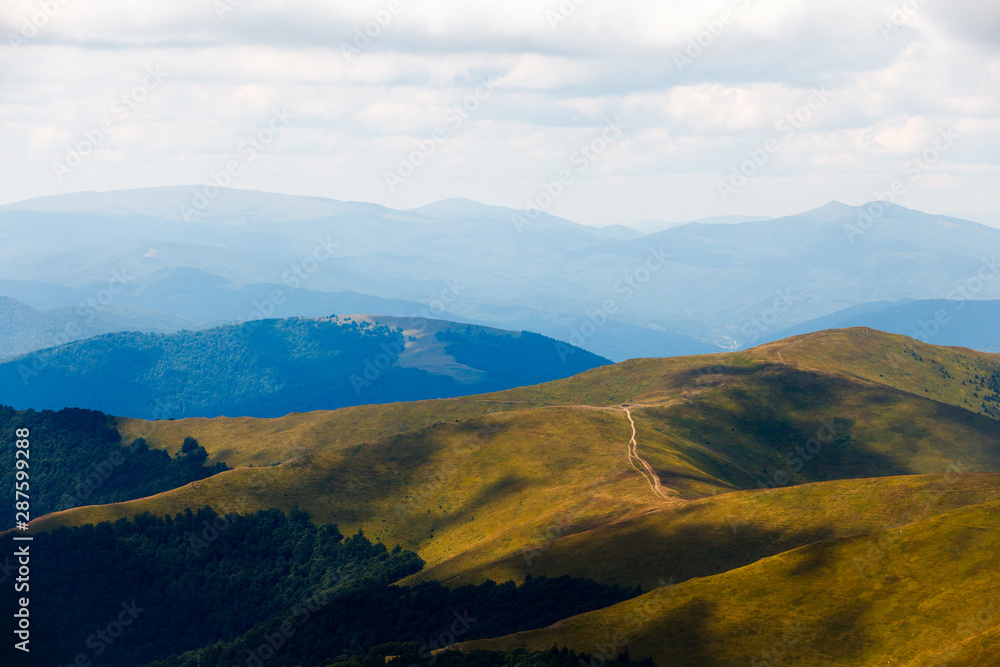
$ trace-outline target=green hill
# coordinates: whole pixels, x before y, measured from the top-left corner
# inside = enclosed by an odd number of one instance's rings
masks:
[[[881,664],[897,655],[901,664],[920,664],[940,655],[986,655],[999,617],[962,640],[949,640],[939,624],[959,623],[969,604],[988,604],[990,587],[1000,589],[1000,579],[988,565],[996,531],[994,509],[1000,501],[1000,430],[997,394],[1000,356],[933,346],[865,328],[805,335],[739,353],[623,362],[544,384],[469,397],[360,407],[266,419],[116,420],[122,435],[165,447],[187,435],[197,438],[213,461],[224,460],[236,469],[155,496],[119,503],[79,508],[35,520],[33,531],[133,517],[146,511],[161,516],[208,505],[221,512],[248,513],[262,509],[305,510],[316,520],[416,552],[427,564],[404,583],[439,581],[450,587],[540,576],[586,578],[602,584],[656,589],[640,598],[509,637],[481,640],[469,648],[548,650],[554,645],[609,658],[627,648],[633,658],[653,657],[657,664],[779,664],[761,653],[784,643],[786,664]],[[618,628],[631,627],[626,644],[613,642]],[[799,609],[802,623],[784,613]]]
[[[45,350],[0,364],[0,402],[21,409],[89,408],[115,414],[152,418],[213,417],[218,415],[274,417],[297,411],[338,408],[345,406],[467,395],[538,383],[568,376],[611,362],[587,352],[529,332],[517,333],[438,321],[356,316],[347,318],[264,320],[200,331],[171,334],[114,333]]]
[[[0,405],[0,436],[5,444],[3,451],[4,466],[0,473],[0,486],[11,490],[19,480],[18,459],[29,465],[20,476],[27,475],[32,516],[38,516],[79,506],[124,501],[161,493],[229,469],[224,462],[219,461],[206,465],[208,453],[196,442],[184,435],[160,448],[151,448],[142,438],[133,437],[126,446],[111,417],[98,412],[79,409],[65,409],[58,412],[16,411]],[[15,434],[27,430],[30,458],[16,458]],[[4,528],[15,526],[15,507],[10,503],[0,514]]]
[[[737,354],[626,362],[543,385],[475,397],[349,409],[269,420],[225,419],[123,423],[125,438],[139,432],[156,447],[191,434],[215,460],[221,459],[238,469],[167,493],[127,503],[84,508],[42,521],[41,525],[115,519],[146,511],[163,514],[208,504],[225,511],[300,507],[320,521],[331,521],[416,550],[440,579],[504,570],[543,535],[569,536],[667,507],[688,508],[691,502],[734,491],[860,478],[1000,470],[1000,426],[987,409],[971,410],[962,403],[1000,370],[996,356],[918,345],[907,339],[865,330],[849,330],[802,338]],[[654,494],[629,453],[630,423],[619,402],[627,402],[637,430],[637,454],[652,467],[665,497]],[[898,354],[897,369],[875,360],[889,352]]]

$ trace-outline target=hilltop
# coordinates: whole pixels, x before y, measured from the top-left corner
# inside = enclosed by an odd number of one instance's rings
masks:
[[[199,331],[184,331],[173,334],[116,333],[74,342],[0,363],[0,402],[21,409],[54,409],[80,407],[129,416],[163,418],[233,416],[275,417],[291,413],[356,405],[459,396],[534,384],[565,377],[611,362],[588,352],[530,332],[514,332],[426,319],[361,316],[330,317],[317,319],[260,320]]]

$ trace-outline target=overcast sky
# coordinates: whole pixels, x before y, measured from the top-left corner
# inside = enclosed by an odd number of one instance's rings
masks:
[[[4,0],[0,10],[0,203],[75,191],[208,183],[212,176],[235,187],[367,201],[404,209],[455,196],[521,208],[533,205],[587,224],[686,219],[729,214],[781,215],[806,210],[835,199],[852,205],[870,201],[897,182],[896,203],[936,213],[1000,213],[1000,4],[993,0],[860,1],[726,0],[694,3],[658,0],[489,0],[353,0],[349,2],[287,2],[251,0]]]

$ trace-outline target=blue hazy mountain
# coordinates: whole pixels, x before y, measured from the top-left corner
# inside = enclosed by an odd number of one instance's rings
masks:
[[[0,363],[0,403],[19,409],[87,408],[117,415],[146,418],[235,416],[274,417],[284,414],[357,405],[453,397],[501,390],[561,379],[611,362],[605,358],[534,333],[514,332],[436,320],[374,316],[346,316],[317,319],[271,319],[172,334],[114,333],[62,345]]]
[[[24,354],[29,352],[107,333],[130,331],[157,333],[170,333],[187,329],[194,330],[206,327],[205,323],[151,310],[113,306],[103,306],[97,302],[90,304],[82,299],[77,306],[63,306],[45,310],[40,310],[11,298],[0,296],[0,359]]]
[[[612,359],[699,353],[753,345],[788,328],[858,304],[905,299],[943,299],[1000,256],[1000,229],[887,204],[852,207],[837,202],[797,215],[731,224],[690,223],[647,235],[623,226],[591,227],[539,212],[521,211],[454,199],[411,210],[395,210],[371,204],[228,189],[192,218],[192,188],[171,187],[103,193],[84,193],[39,199],[0,207],[0,229],[7,237],[0,247],[0,293],[37,307],[75,304],[81,292],[99,293],[118,274],[126,277],[112,304],[158,310],[191,319],[216,321],[250,316],[261,298],[278,289],[289,306],[276,317],[355,311],[438,318],[541,333]],[[324,294],[373,299],[354,308],[326,304]],[[1000,280],[989,280],[972,297],[1000,300]]]
[[[768,338],[775,340],[820,330],[861,326],[908,336],[937,345],[958,346],[990,352],[1000,352],[1000,301],[950,300],[906,300],[898,302],[876,302],[846,309],[797,325]]]

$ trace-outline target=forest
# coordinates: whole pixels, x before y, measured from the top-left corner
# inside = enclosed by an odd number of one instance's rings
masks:
[[[125,667],[228,666],[259,661],[275,666],[322,665],[337,661],[361,665],[375,647],[394,642],[414,643],[420,661],[430,660],[431,652],[461,640],[490,637],[546,626],[563,618],[620,602],[640,594],[641,590],[607,587],[584,579],[531,577],[521,584],[491,582],[449,589],[434,581],[401,587],[393,583],[420,570],[424,563],[415,553],[369,540],[362,532],[345,538],[333,525],[315,526],[305,512],[266,510],[247,515],[221,515],[207,507],[164,518],[145,513],[135,518],[39,533],[33,541],[32,570],[41,574],[31,581],[32,658],[40,663],[64,665],[86,662]],[[499,666],[512,657],[479,657]],[[14,613],[12,596],[5,596],[5,613]],[[11,534],[6,534],[4,549],[13,553]],[[563,664],[555,655],[538,665]]]
[[[29,429],[31,446],[29,463],[32,518],[78,506],[113,503],[149,496],[179,487],[229,469],[224,462],[206,466],[207,452],[193,438],[178,442],[174,457],[166,450],[149,448],[142,437],[125,446],[112,417],[96,411],[72,408],[57,411],[19,411],[0,405],[0,450],[3,460],[0,470],[0,485],[7,489],[14,489],[14,434],[17,429]],[[3,507],[4,526],[14,526],[13,506],[9,503]]]

